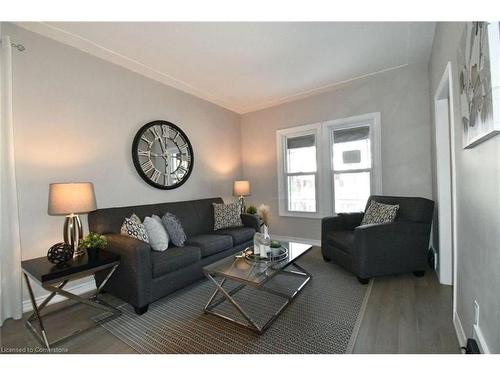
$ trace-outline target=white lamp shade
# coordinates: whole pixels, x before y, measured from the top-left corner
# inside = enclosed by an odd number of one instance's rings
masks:
[[[80,182],[76,183],[54,183],[49,185],[48,215],[62,215],[86,213],[97,209],[93,184],[89,182]]]
[[[234,181],[233,188],[233,196],[249,196],[250,194],[250,186],[249,181],[243,180],[239,180],[241,181]]]

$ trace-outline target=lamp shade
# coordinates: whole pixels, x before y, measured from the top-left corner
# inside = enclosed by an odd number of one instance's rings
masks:
[[[249,196],[250,194],[250,186],[249,181],[243,180],[239,180],[241,181],[234,181],[233,188],[233,196]]]
[[[86,213],[97,209],[93,184],[89,182],[80,182],[76,183],[53,183],[49,185],[48,215],[62,215]]]

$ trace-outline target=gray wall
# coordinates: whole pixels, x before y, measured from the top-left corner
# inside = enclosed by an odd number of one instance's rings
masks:
[[[461,35],[464,29],[464,23],[438,23],[429,67],[430,87],[430,95],[433,97],[448,61],[451,61],[453,80],[455,137],[453,146],[456,152],[457,204],[457,252],[457,311],[466,335],[471,336],[474,314],[473,301],[477,300],[480,306],[480,327],[492,352],[500,353],[500,300],[498,290],[500,283],[500,137],[499,135],[469,150],[462,149],[462,132],[460,116],[457,62],[457,51]],[[433,146],[433,156],[435,151]]]
[[[13,90],[16,160],[22,251],[22,259],[44,256],[51,245],[62,240],[62,229],[64,217],[47,216],[48,185],[52,182],[73,181],[90,181],[94,183],[98,207],[122,206],[219,196],[232,199],[232,180],[241,178],[240,141],[240,116],[234,113],[139,75],[68,46],[10,24],[5,24],[3,32],[26,47],[24,53],[13,51]],[[182,128],[191,140],[195,159],[194,169],[188,181],[179,188],[171,191],[160,190],[150,187],[136,174],[131,157],[131,146],[134,135],[141,125],[156,119],[169,120]],[[83,218],[86,227],[86,214]]]
[[[383,193],[387,194],[431,197],[431,128],[430,124],[428,74],[426,65],[412,65],[351,82],[332,91],[267,109],[243,115],[241,124],[243,175],[251,181],[252,196],[248,198],[248,203],[265,203],[271,206],[271,222],[270,229],[273,234],[314,239],[320,239],[320,220],[285,217],[278,217],[277,169],[276,152],[276,130],[310,123],[343,118],[373,112],[381,112]]]

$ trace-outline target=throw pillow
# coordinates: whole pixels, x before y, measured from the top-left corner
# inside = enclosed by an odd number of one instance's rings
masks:
[[[143,223],[148,235],[149,240],[152,250],[159,251],[163,251],[168,248],[169,238],[168,234],[161,220],[158,216],[154,215],[153,216],[145,218]]]
[[[161,219],[164,226],[171,240],[174,245],[180,247],[184,246],[186,239],[186,235],[180,221],[176,216],[171,213],[167,212]]]
[[[397,214],[398,208],[399,210],[399,205],[390,205],[372,201],[370,205],[365,213],[361,223],[361,225],[374,224],[378,224],[390,222],[393,222]]]
[[[243,226],[241,218],[241,207],[239,203],[221,204],[213,203],[214,211],[214,230],[229,228],[234,227],[239,227]]]
[[[122,224],[120,234],[131,237],[149,243],[148,235],[146,229],[137,216],[134,213],[130,218],[126,218]]]

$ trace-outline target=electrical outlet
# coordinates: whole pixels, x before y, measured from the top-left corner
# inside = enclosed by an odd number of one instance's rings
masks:
[[[474,323],[475,325],[479,325],[479,305],[477,301],[475,299],[474,302]]]

